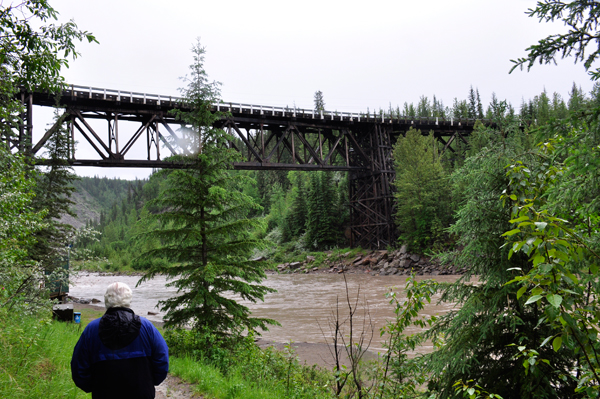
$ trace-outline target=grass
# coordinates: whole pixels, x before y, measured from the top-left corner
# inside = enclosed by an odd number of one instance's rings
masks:
[[[51,321],[48,314],[33,316],[14,315],[0,309],[0,345],[3,349],[0,353],[0,398],[22,399],[41,398],[47,399],[60,398],[76,399],[92,397],[76,387],[71,379],[70,362],[74,346],[85,326],[91,321],[102,316],[104,310],[82,309],[82,323],[78,324]],[[263,351],[252,345],[235,353],[225,362],[231,366],[225,370],[206,360],[170,356],[170,373],[196,385],[196,390],[209,398],[223,399],[320,398],[330,398],[330,391],[326,386],[329,379],[327,373],[299,365],[294,355],[287,356],[271,350]]]
[[[273,399],[290,398],[307,399],[332,398],[331,392],[326,384],[319,386],[319,382],[323,383],[323,378],[316,378],[313,382],[307,379],[306,371],[310,372],[310,368],[306,367],[305,373],[299,370],[302,366],[294,364],[290,371],[289,378],[283,378],[262,372],[260,366],[253,370],[263,375],[259,376],[247,370],[248,362],[239,363],[225,372],[206,361],[194,359],[186,356],[181,358],[175,357],[171,358],[170,367],[170,373],[196,385],[196,392],[203,394],[206,398],[225,399]]]
[[[70,364],[73,349],[82,331],[82,326],[71,323],[51,322],[47,314],[43,318],[31,317],[20,317],[1,310],[0,318],[2,322],[0,326],[0,345],[2,349],[0,353],[0,398],[20,399],[42,398],[46,399],[57,398],[89,398],[92,396],[85,393],[76,387],[71,379]]]
[[[51,321],[49,313],[45,313],[35,316],[23,316],[0,310],[0,348],[0,398],[42,398],[46,399],[57,398],[91,398],[91,394],[87,394],[75,386],[71,378],[70,362],[74,347],[86,325],[91,321],[104,315],[104,310],[81,309],[82,319],[80,324]]]
[[[81,313],[81,322],[82,328],[83,328],[93,320],[97,319],[103,316],[105,312],[105,309],[99,307],[98,310],[86,309],[77,310]]]

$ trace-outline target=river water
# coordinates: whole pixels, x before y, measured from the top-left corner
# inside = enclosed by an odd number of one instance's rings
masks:
[[[264,339],[282,343],[290,341],[312,343],[330,343],[332,334],[330,326],[337,302],[342,321],[348,314],[348,305],[346,299],[346,288],[342,274],[270,274],[263,284],[278,291],[266,295],[264,302],[254,303],[242,301],[256,317],[264,317],[276,320],[282,325],[270,327],[269,331],[261,333]],[[381,337],[379,332],[386,322],[394,318],[394,309],[385,297],[386,292],[394,288],[399,298],[404,298],[404,289],[406,276],[372,276],[364,274],[347,274],[348,291],[353,307],[358,295],[358,309],[354,317],[354,335],[363,330],[370,331],[372,322],[374,332],[372,337],[371,350],[380,351],[385,337]],[[80,298],[99,299],[104,306],[104,292],[110,283],[118,281],[128,284],[133,291],[132,309],[138,314],[154,321],[161,321],[164,314],[157,307],[158,301],[177,295],[176,289],[166,286],[166,278],[160,276],[136,286],[140,276],[105,276],[94,273],[81,273],[73,279],[69,295]],[[452,309],[452,304],[438,304],[436,299],[423,310],[422,315],[442,314]],[[433,278],[439,282],[455,282],[460,276],[419,276],[418,279]],[[432,349],[426,345],[418,352],[428,352]],[[416,332],[416,328],[405,332],[409,333]],[[367,327],[363,329],[363,321]],[[369,332],[367,340],[372,336]]]

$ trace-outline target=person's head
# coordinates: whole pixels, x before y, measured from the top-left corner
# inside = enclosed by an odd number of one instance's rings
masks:
[[[128,285],[120,282],[116,282],[109,285],[104,296],[105,300],[105,305],[107,309],[114,307],[124,307],[129,308],[131,304],[132,295],[132,291]]]

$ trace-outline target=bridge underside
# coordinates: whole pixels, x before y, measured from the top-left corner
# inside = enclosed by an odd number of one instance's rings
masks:
[[[349,173],[349,202],[351,218],[352,245],[367,248],[384,248],[395,245],[397,234],[394,224],[392,146],[398,136],[413,127],[425,132],[433,131],[445,150],[452,150],[452,142],[463,141],[473,128],[473,122],[443,121],[432,119],[420,119],[414,120],[363,115],[316,114],[312,111],[226,104],[214,105],[214,111],[226,112],[229,116],[216,122],[215,126],[228,132],[231,138],[229,145],[240,153],[240,161],[234,164],[235,169],[267,170],[344,171]],[[21,94],[26,111],[21,117],[23,122],[13,137],[3,139],[11,148],[37,157],[35,162],[42,165],[47,162],[38,155],[50,137],[61,127],[66,127],[71,137],[70,162],[73,166],[177,168],[183,166],[168,159],[170,155],[188,153],[193,150],[186,139],[187,129],[172,115],[171,110],[186,108],[183,103],[168,97],[149,98],[132,93],[113,95],[91,90],[87,91],[68,90],[60,98],[60,118],[37,140],[33,142],[32,125],[33,105],[54,106],[56,97],[43,94]],[[74,143],[84,143],[89,150],[86,158],[79,158]]]

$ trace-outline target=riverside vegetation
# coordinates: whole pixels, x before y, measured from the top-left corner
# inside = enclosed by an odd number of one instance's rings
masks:
[[[51,166],[42,170],[29,165],[27,159],[0,146],[0,339],[5,349],[0,355],[0,391],[4,397],[82,396],[69,382],[67,359],[80,331],[75,326],[50,322],[46,286],[60,279],[66,243],[73,243],[73,257],[84,263],[94,258],[102,268],[139,270],[148,278],[158,273],[170,274],[176,287],[195,291],[165,301],[168,340],[174,355],[172,371],[195,381],[205,394],[220,398],[255,397],[456,398],[556,398],[597,397],[600,389],[599,286],[600,158],[600,85],[596,82],[591,93],[583,93],[575,84],[567,100],[544,92],[518,109],[494,96],[485,111],[476,90],[471,89],[467,100],[455,100],[451,108],[423,96],[417,105],[379,111],[383,114],[491,119],[492,125],[477,124],[468,146],[458,143],[442,155],[440,145],[426,132],[409,130],[394,146],[397,223],[401,242],[412,252],[428,250],[443,261],[465,270],[461,280],[447,286],[407,279],[407,301],[389,298],[396,315],[381,332],[388,337],[387,351],[381,362],[370,365],[359,361],[367,343],[363,334],[353,337],[340,331],[345,320],[333,320],[336,340],[351,360],[350,368],[337,367],[331,372],[300,366],[291,350],[281,353],[256,349],[251,336],[277,321],[253,318],[247,309],[224,298],[222,293],[230,289],[258,302],[268,290],[261,284],[266,270],[251,257],[264,256],[275,264],[306,258],[305,252],[345,246],[347,177],[339,173],[236,172],[220,160],[236,156],[218,144],[233,138],[213,128],[206,104],[218,99],[218,83],[209,82],[203,69],[204,49],[197,43],[185,94],[193,112],[177,115],[188,128],[190,169],[183,171],[163,171],[127,187],[111,206],[77,232],[55,216],[67,213],[74,175],[64,160],[64,145],[71,138],[59,128],[46,149]],[[92,34],[78,30],[74,23],[35,30],[57,16],[46,1],[27,1],[0,11],[0,28],[14,33],[0,36],[5,56],[0,61],[0,126],[3,142],[9,142],[23,106],[13,96],[22,86],[60,90],[59,70],[75,52],[75,40],[95,40]],[[570,56],[583,63],[594,81],[600,78],[600,69],[592,69],[598,54],[600,3],[578,0],[568,3],[543,0],[527,13],[543,21],[559,20],[570,27],[567,33],[549,36],[529,48],[526,58],[515,60],[515,68]],[[460,306],[442,317],[423,319],[417,313],[435,293]],[[432,353],[411,358],[407,355],[427,338],[437,347]],[[406,337],[405,328],[414,324],[428,329],[423,333]],[[323,93],[317,92],[315,108],[325,109]],[[199,196],[181,188],[182,181],[198,189]],[[356,305],[346,301],[351,315],[356,313]],[[469,283],[472,276],[478,276],[478,284]],[[81,180],[82,188],[92,180]]]

